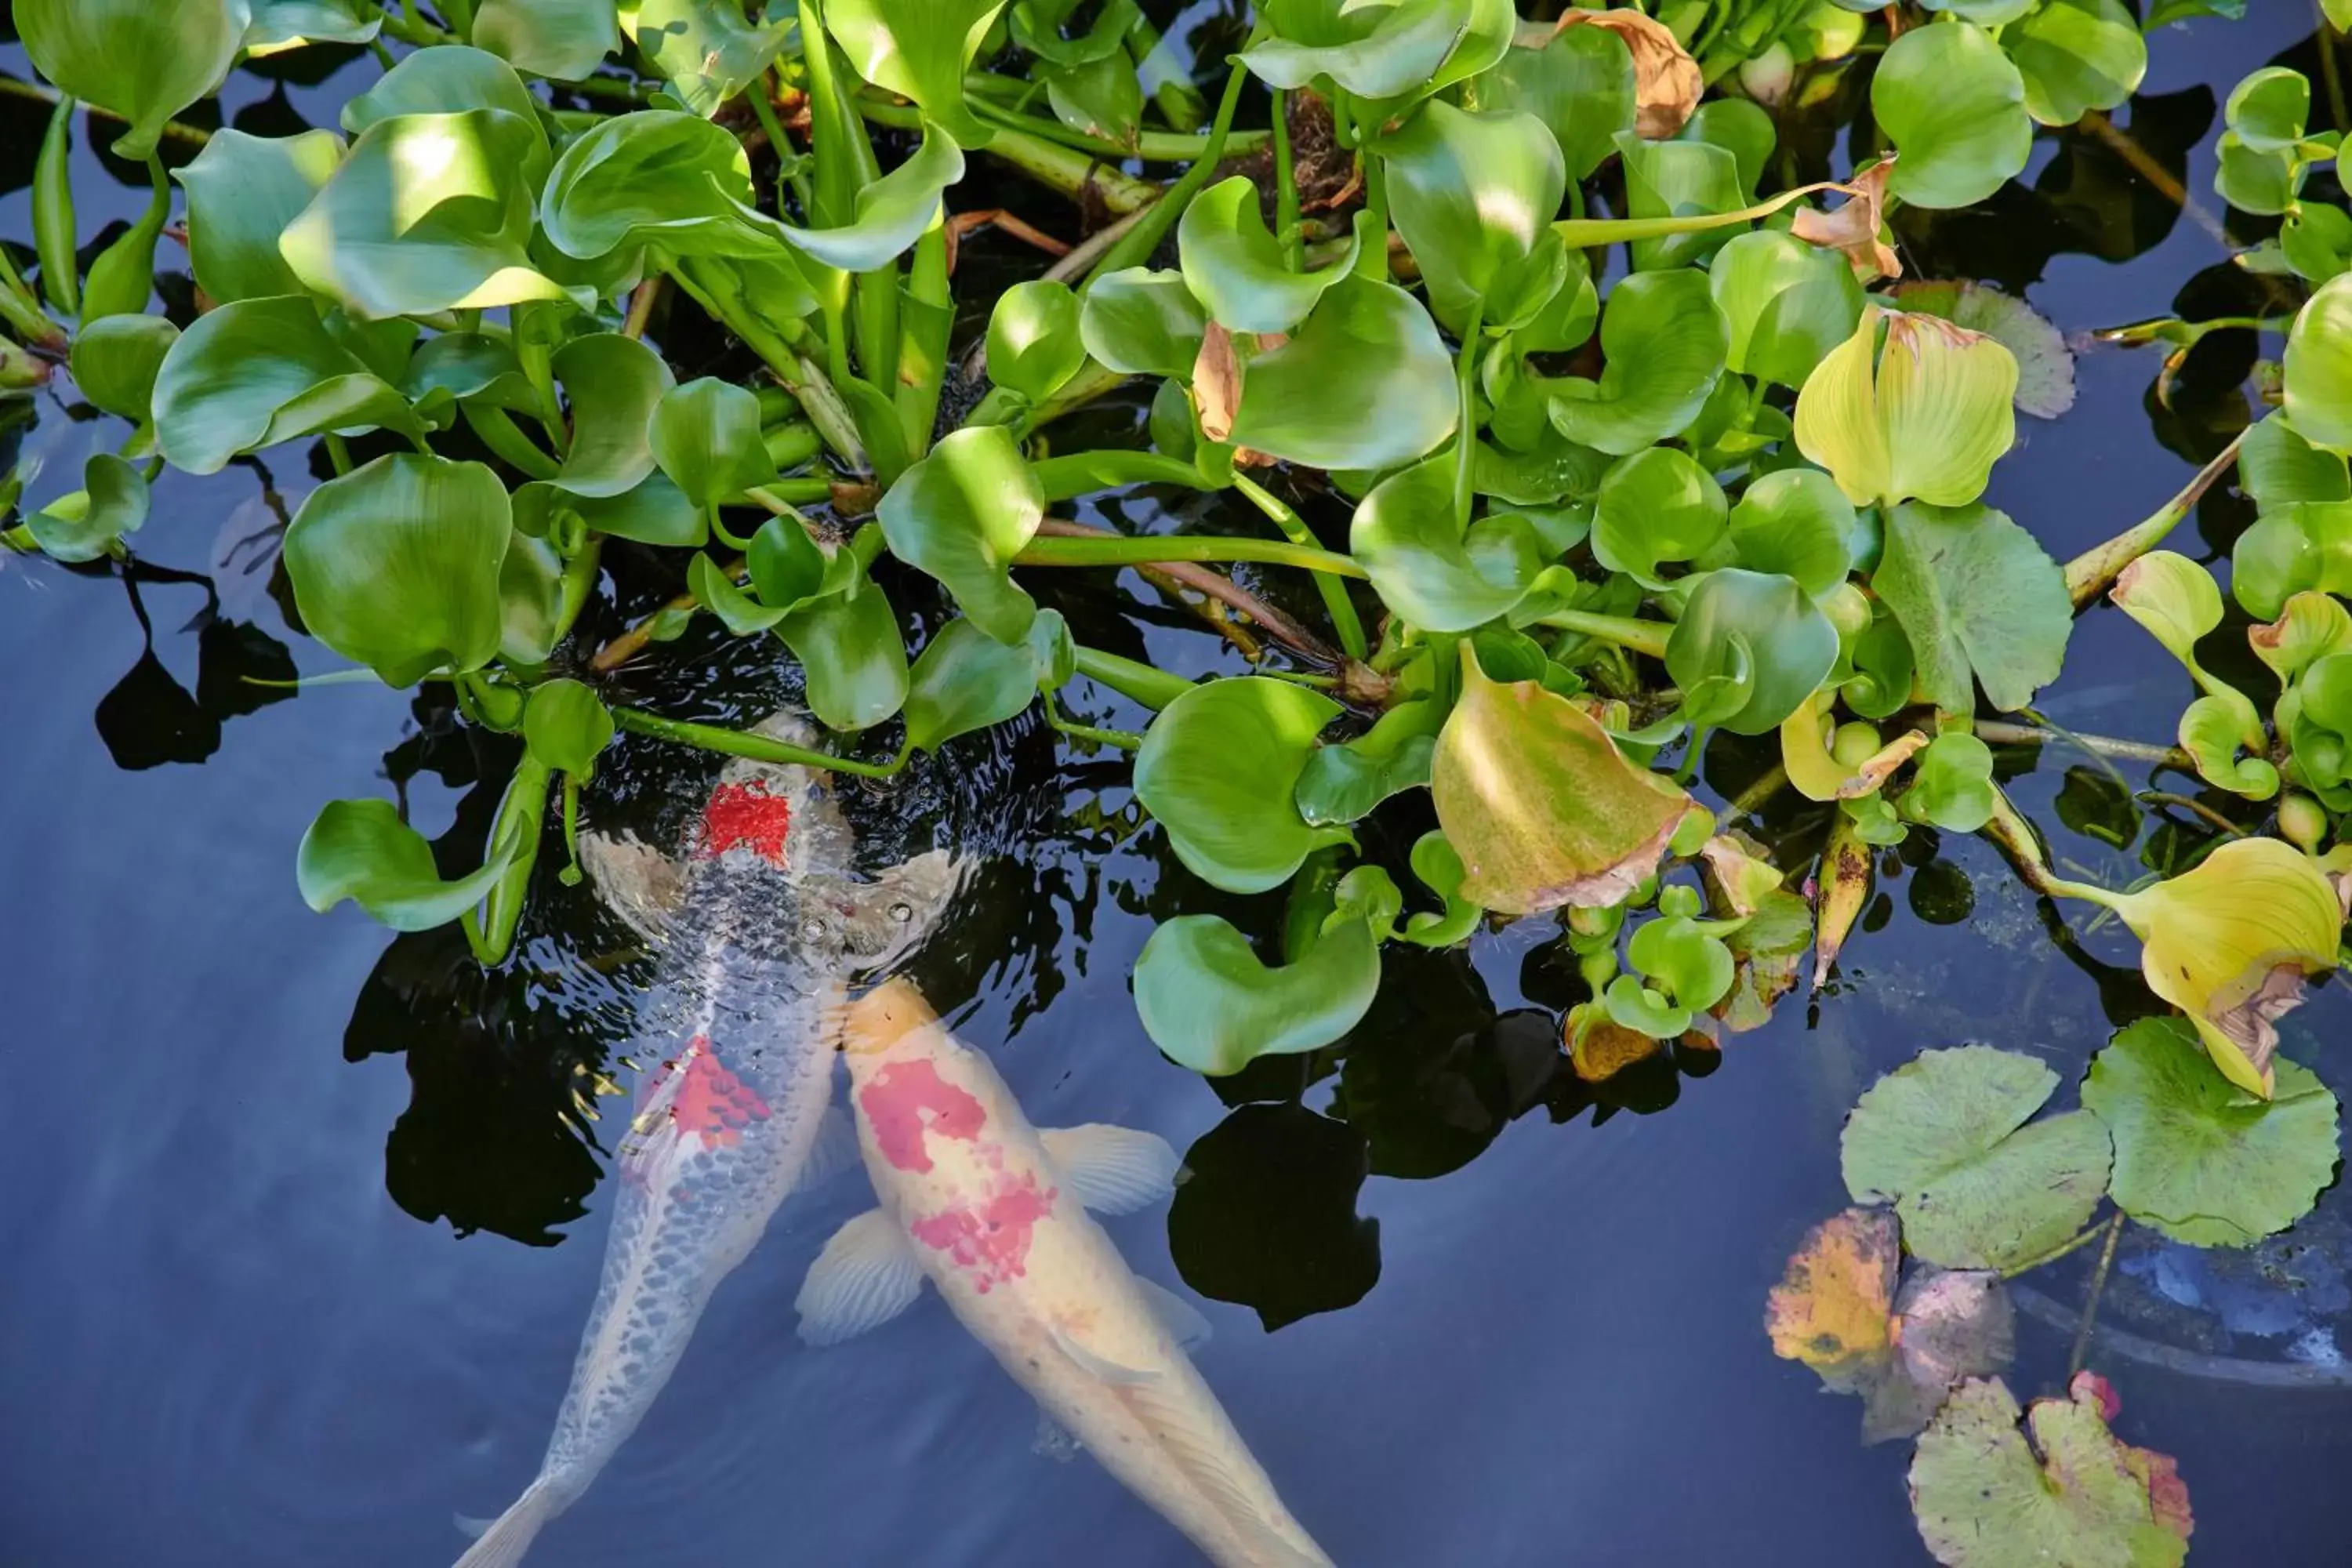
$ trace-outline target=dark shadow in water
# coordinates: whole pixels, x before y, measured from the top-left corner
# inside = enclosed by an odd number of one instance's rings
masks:
[[[1360,1301],[1378,1281],[1381,1268],[1378,1220],[1357,1215],[1358,1194],[1370,1168],[1366,1140],[1359,1131],[1294,1104],[1244,1106],[1230,1114],[1189,1149],[1167,1222],[1171,1255],[1186,1284],[1202,1295],[1251,1307],[1269,1331],[1316,1313],[1339,1310]]]
[[[224,721],[293,696],[292,688],[255,683],[291,681],[298,672],[287,647],[254,626],[220,619],[213,611],[209,581],[202,576],[135,563],[125,570],[122,582],[142,635],[142,652],[133,666],[96,704],[93,721],[116,765],[127,771],[140,771],[175,763],[201,763],[219,750]],[[153,624],[140,591],[140,584],[196,584],[206,589],[207,605],[192,624],[197,632],[197,681],[193,694],[169,671],[155,652]]]

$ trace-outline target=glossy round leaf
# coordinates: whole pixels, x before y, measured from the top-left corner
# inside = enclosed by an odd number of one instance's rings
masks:
[[[481,0],[475,9],[471,38],[476,46],[508,61],[519,70],[551,79],[568,79],[591,76],[619,43],[615,0]]]
[[[701,546],[709,537],[706,515],[657,469],[629,489],[609,497],[579,496],[551,482],[536,482],[520,487],[513,495],[514,527],[520,531],[543,537],[551,520],[564,511],[577,515],[588,531],[649,544],[689,548]]]
[[[1894,1202],[1910,1253],[1948,1268],[2005,1268],[2044,1254],[2082,1229],[2106,1190],[2110,1161],[2108,1134],[2098,1119],[2083,1110],[2032,1121],[2057,1086],[2059,1075],[2031,1057],[1979,1046],[1926,1050],[1864,1093],[1848,1120],[1841,1142],[1843,1178],[1856,1203]]]
[[[1377,143],[1386,171],[1391,216],[1428,286],[1430,302],[1442,320],[1462,321],[1473,303],[1488,295],[1507,269],[1528,257],[1559,209],[1566,185],[1566,167],[1557,140],[1538,119],[1525,113],[1473,115],[1437,99]]]
[[[1739,565],[1757,572],[1787,574],[1815,599],[1825,597],[1845,582],[1852,565],[1849,542],[1855,526],[1855,510],[1828,475],[1811,468],[1777,469],[1752,481],[1728,516],[1728,535]]]
[[[97,451],[84,464],[84,489],[58,498],[47,507],[24,518],[24,525],[37,545],[52,559],[69,563],[94,560],[111,552],[122,537],[142,528],[149,513],[151,495],[142,473],[116,454]]]
[[[1080,306],[1068,286],[1055,279],[1037,279],[1016,283],[997,297],[986,335],[986,365],[990,382],[1027,397],[1032,404],[1042,403],[1079,370],[1087,353],[1079,328]]]
[[[446,45],[420,49],[401,58],[366,90],[345,102],[340,117],[343,130],[356,137],[379,121],[407,115],[451,113],[478,109],[500,110],[536,126],[537,101],[509,63],[485,51],[466,46]],[[544,172],[546,153],[543,136],[534,158],[534,178]]]
[[[324,913],[346,899],[356,900],[374,921],[398,931],[426,931],[450,921],[478,904],[507,871],[515,855],[511,847],[467,877],[445,883],[439,877],[429,843],[404,822],[390,800],[334,800],[323,807],[303,837],[297,858],[297,885],[305,901],[316,911]]]
[[[2182,1243],[2197,1247],[2247,1247],[2303,1219],[2333,1180],[2338,1152],[2336,1098],[2307,1069],[2289,1060],[2277,1062],[2275,1095],[2267,1102],[2250,1098],[2214,1068],[2193,1030],[2178,1019],[2146,1019],[2126,1027],[2093,1061],[2082,1089],[2083,1103],[2106,1124],[2115,1142],[2113,1196],[2125,1213]]]
[[[625,31],[657,73],[668,80],[672,91],[691,111],[708,118],[762,75],[792,36],[794,21],[789,11],[774,20],[749,21],[745,7],[732,0],[640,0],[623,9],[620,19]]]
[[[992,133],[964,106],[963,75],[1006,0],[827,0],[824,11],[827,28],[840,43],[851,65],[866,81],[918,103],[926,116],[968,147],[986,144]]]
[[[738,499],[745,489],[769,483],[776,475],[761,436],[760,398],[748,389],[705,376],[663,392],[653,411],[646,437],[653,459],[695,506],[709,509]]]
[[[2018,362],[1999,341],[1956,326],[1938,316],[1891,312],[1875,304],[1865,306],[1853,336],[1822,361],[1800,392],[1794,420],[1795,442],[1808,459],[1829,471],[1853,501],[1886,505],[1914,498],[1948,508],[1965,505],[1982,494],[1993,464],[2013,446]]]
[[[1571,378],[1551,384],[1550,419],[1569,440],[1616,456],[1630,455],[1682,432],[1695,421],[1725,369],[1729,328],[1711,295],[1707,277],[1693,269],[1634,274],[1620,281],[1607,297],[1600,333],[1606,364],[1598,382]]]
[[[1024,710],[1034,698],[1038,683],[1035,654],[1026,643],[1008,646],[990,637],[967,619],[958,617],[940,629],[915,662],[904,710],[908,745],[930,752],[949,740],[1010,721]]]
[[[194,475],[217,472],[233,456],[324,430],[350,430],[380,425],[404,430],[419,429],[405,400],[327,331],[309,297],[292,296],[242,300],[199,316],[168,350],[157,373],[152,401],[159,448],[172,465]]]
[[[944,190],[963,178],[964,159],[953,137],[930,130],[911,156],[856,194],[852,222],[830,227],[812,229],[783,222],[730,195],[727,204],[742,223],[774,235],[825,265],[856,274],[878,270],[909,248],[940,215]]]
[[[666,256],[769,256],[778,248],[775,237],[742,224],[734,206],[752,200],[749,159],[736,136],[695,114],[648,109],[612,117],[570,143],[548,174],[540,217],[547,240],[572,258],[594,259],[628,247],[652,245]]]
[[[1179,225],[1180,263],[1186,284],[1212,318],[1231,331],[1263,333],[1287,332],[1298,325],[1332,285],[1352,275],[1353,247],[1321,269],[1300,273],[1288,268],[1280,247],[1264,223],[1256,184],[1238,175],[1206,188],[1186,208]]]
[[[531,689],[523,714],[523,736],[531,754],[548,768],[585,779],[593,770],[595,760],[612,740],[615,727],[610,712],[593,689],[578,680],[566,678],[544,682]]]
[[[1916,757],[1915,779],[1897,803],[1902,816],[1951,832],[1972,833],[1983,827],[1995,813],[1998,798],[1993,780],[1993,757],[1989,745],[1972,734],[1957,731],[1937,734]]]
[[[1433,450],[1454,433],[1459,411],[1452,359],[1425,309],[1409,294],[1393,286],[1352,277],[1332,287],[1288,342],[1249,362],[1230,434],[1232,443],[1297,463],[1327,469],[1384,469],[1415,460]]]
[[[2088,111],[2112,110],[2125,103],[2138,88],[2147,67],[2147,52],[2138,24],[2122,0],[2045,0],[2003,35],[2002,44],[2023,77],[2025,108],[2036,121],[2052,126],[2071,126]]]
[[[1365,920],[1347,920],[1319,938],[1305,955],[1291,964],[1269,968],[1257,958],[1246,938],[1219,916],[1186,915],[1165,921],[1155,929],[1136,962],[1133,981],[1138,1014],[1154,1043],[1174,1061],[1213,1077],[1236,1072],[1262,1055],[1306,1052],[1339,1039],[1362,1018],[1379,988],[1381,967],[1376,942]]]
[[[1467,631],[1509,611],[1526,593],[1526,581],[1498,580],[1486,574],[1465,548],[1453,512],[1453,459],[1443,455],[1398,472],[1376,486],[1356,508],[1350,526],[1349,552],[1364,566],[1389,609],[1424,632]]]
[[[166,121],[217,88],[234,61],[252,16],[248,0],[18,0],[14,8],[15,29],[32,62],[47,79],[67,94],[110,112],[129,126],[114,144],[116,155],[137,161],[153,151]]]
[[[861,574],[847,591],[826,595],[785,616],[774,630],[803,665],[806,677],[805,696],[811,712],[828,729],[851,733],[881,722],[899,711],[909,692],[909,671],[898,619],[883,589]]]
[[[97,407],[136,423],[144,423],[150,416],[153,387],[163,361],[181,334],[163,317],[139,314],[118,314],[89,323],[74,337],[69,363],[76,387]]]
[[[500,110],[481,109],[451,113],[407,115],[371,124],[313,201],[281,235],[280,253],[300,282],[364,320],[566,298],[564,289],[535,268],[527,252],[545,142],[537,123]]]
[[[1728,510],[1723,491],[1711,474],[1685,452],[1656,446],[1622,458],[1609,468],[1599,486],[1591,539],[1593,556],[1609,571],[1627,573],[1648,586],[1662,586],[1658,573],[1662,563],[1693,562],[1724,537]]]
[[[1500,62],[1465,85],[1476,109],[1532,113],[1551,131],[1564,155],[1568,174],[1581,182],[1616,152],[1615,135],[1634,129],[1637,106],[1634,62],[1623,40],[1605,27],[1574,26],[1557,31],[1538,47],[1513,47]]]
[[[2062,332],[2024,300],[1990,286],[1968,281],[1906,280],[1888,290],[1894,302],[1906,312],[1936,315],[1965,329],[1995,339],[2010,351],[2018,364],[2018,383],[2013,400],[2019,411],[2050,420],[2068,412],[2076,398],[2074,357]]]
[[[1181,694],[1155,718],[1136,757],[1133,780],[1137,798],[1163,826],[1181,861],[1202,879],[1230,892],[1261,893],[1287,880],[1307,856],[1326,845],[1349,841],[1344,827],[1308,826],[1294,803],[1298,781],[1320,730],[1340,711],[1339,704],[1317,693],[1271,678],[1240,677],[1213,680]]]
[[[1772,229],[1738,234],[1717,253],[1708,271],[1711,292],[1730,330],[1727,363],[1731,371],[1800,388],[1823,358],[1852,337],[1865,300],[1861,287],[1843,256]]]
[[[1013,559],[1035,533],[1045,506],[1043,490],[1010,433],[1000,426],[966,426],[940,440],[928,456],[907,469],[885,495],[878,508],[879,520],[892,553],[944,584],[973,622],[1001,643],[1019,644],[1027,634],[1035,613],[1034,602],[1009,578]]]
[[[1079,330],[1084,350],[1106,367],[1124,374],[1189,377],[1197,360],[1207,316],[1179,272],[1138,267],[1121,269],[1093,279],[1081,297]]]
[[[2260,153],[2292,153],[2306,137],[2311,100],[2311,81],[2301,72],[2285,67],[2273,66],[2255,70],[2241,79],[2230,93],[2224,107],[2225,122],[2244,147]]]
[[[1638,219],[1661,219],[1731,212],[1748,205],[1737,156],[1727,148],[1696,141],[1648,142],[1631,132],[1621,132],[1617,142],[1626,181],[1628,216]],[[1686,267],[1712,256],[1738,229],[1724,227],[1637,238],[1629,248],[1638,272]]]
[[[1270,0],[1264,14],[1269,34],[1241,53],[1242,63],[1270,87],[1298,89],[1325,77],[1360,99],[1381,100],[1400,97],[1434,84],[1459,42],[1471,29],[1478,0],[1410,0],[1382,7],[1347,4],[1344,0]]]
[[[173,174],[185,192],[189,253],[197,283],[216,304],[299,292],[302,286],[278,249],[279,235],[305,210],[339,165],[346,151],[343,139],[331,131],[312,131],[284,138],[263,138],[226,127],[215,132],[196,158]]]
[[[1987,32],[1977,26],[1948,24],[1908,27],[1887,47],[1871,81],[1872,114],[1899,152],[1889,184],[1891,194],[1912,205],[1932,208],[1967,207],[1987,198],[2026,167],[2032,142],[2032,122],[2024,111],[2026,93],[2022,75]]]
[[[2288,336],[2284,355],[2284,407],[2296,431],[2310,443],[2340,453],[2352,452],[2352,272],[2325,283],[2299,310]]]
[[[507,491],[488,466],[403,453],[383,457],[311,491],[286,531],[284,560],[304,624],[312,636],[349,659],[372,667],[388,685],[404,688],[436,671],[466,672],[480,668],[498,652],[500,636],[500,567],[509,546],[512,518]]]
[[[656,412],[677,384],[665,360],[641,342],[616,332],[600,332],[570,339],[551,357],[552,373],[564,390],[572,422],[571,445],[551,484],[584,498],[614,498],[635,489],[656,467],[651,438]]]
[[[2058,678],[2073,621],[2072,605],[2059,567],[2028,531],[2000,511],[1979,505],[1947,510],[1906,502],[1885,515],[1884,556],[1871,586],[1899,620],[1915,653],[1919,684],[1940,710],[1959,714],[1974,711],[1974,682],[1980,682],[1993,707],[2011,711],[2028,705],[2037,689]]]
[[[1432,794],[1440,826],[1464,864],[1463,898],[1485,908],[1519,915],[1570,905],[1604,908],[1620,902],[1657,864],[1689,801],[1685,792],[1628,761],[1601,726],[1580,707],[1535,682],[1500,683],[1488,679],[1474,658],[1465,658],[1463,695],[1445,721],[1433,763]]]
[[[1769,734],[1814,693],[1836,663],[1840,641],[1836,630],[1794,578],[1725,567],[1704,574],[1668,639],[1664,660],[1669,673],[1687,695],[1709,681],[1728,678],[1729,684],[1705,721],[1745,736]],[[1716,997],[1690,1004],[1708,1007]]]

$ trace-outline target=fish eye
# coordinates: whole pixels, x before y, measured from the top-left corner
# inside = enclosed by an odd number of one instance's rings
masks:
[[[903,900],[891,904],[888,910],[889,917],[894,922],[904,924],[910,921],[914,913],[912,906]]]
[[[826,931],[825,924],[822,920],[813,917],[803,921],[801,927],[801,933],[803,939],[814,942],[824,937]]]

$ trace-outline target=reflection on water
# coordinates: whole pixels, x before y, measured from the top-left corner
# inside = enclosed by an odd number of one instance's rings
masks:
[[[306,478],[299,457],[163,480],[136,569],[0,568],[0,732],[10,737],[0,851],[0,1036],[17,1071],[0,1350],[0,1563],[422,1565],[455,1555],[448,1514],[495,1507],[535,1468],[612,1226],[629,1040],[658,962],[637,932],[546,868],[515,962],[485,975],[455,930],[389,939],[352,912],[310,917],[287,871],[319,799],[394,791],[452,869],[476,863],[514,754],[426,696],[253,686],[320,661],[248,567]],[[1126,979],[1151,918],[1211,911],[1269,932],[1281,910],[1194,882],[1133,809],[1119,759],[1089,757],[1029,721],[957,744],[910,787],[845,789],[847,813],[881,864],[944,840],[979,861],[972,885],[912,973],[1033,1122],[1146,1128],[1182,1153],[1172,1201],[1103,1226],[1122,1258],[1203,1298],[1218,1333],[1192,1358],[1283,1497],[1337,1562],[1358,1564],[1921,1562],[1895,1453],[1856,1451],[1851,1408],[1768,1352],[1759,1306],[1806,1226],[1838,1205],[1837,1121],[1875,1075],[1927,1046],[1976,1038],[2042,1056],[2070,1079],[2116,1025],[2156,1011],[2120,931],[2061,925],[1979,841],[1919,833],[1880,865],[1876,896],[1832,987],[1713,1052],[1677,1047],[1588,1084],[1556,1050],[1557,1017],[1587,993],[1549,923],[1480,935],[1465,953],[1397,952],[1366,1025],[1343,1046],[1207,1083],[1162,1062],[1136,1027]],[[1196,1562],[1182,1538],[1097,1467],[1034,1456],[1028,1395],[986,1369],[948,1313],[911,1312],[846,1352],[800,1345],[788,1310],[823,1242],[872,1194],[846,1181],[789,1202],[714,1305],[625,1456],[546,1537],[535,1560],[589,1567],[717,1560],[939,1564]],[[2329,1563],[2341,1557],[2352,1400],[2212,1369],[2315,1365],[2316,1332],[2350,1346],[2341,1299],[2347,1198],[2331,1192],[2292,1245],[2185,1266],[2136,1242],[2107,1289],[2113,1327],[2174,1359],[2116,1354],[2126,1437],[2177,1452],[2197,1496],[2199,1562]],[[2242,24],[2159,33],[2147,90],[2121,115],[2138,155],[2087,127],[2042,137],[2031,174],[1980,212],[1900,219],[1911,270],[2021,289],[2068,333],[2140,317],[2262,308],[2214,236],[2162,194],[2175,183],[2211,214],[2213,94],[2310,25],[2285,6]],[[2160,385],[2153,351],[2086,350],[2077,409],[2003,463],[1991,497],[2062,555],[2148,511],[2247,419],[2244,371],[2276,341],[2216,332]],[[2003,748],[2000,772],[2074,873],[2120,886],[2190,851],[2194,814],[2136,801],[2147,770]],[[2188,689],[2110,610],[2086,615],[2050,711],[2066,724],[2158,739]],[[681,716],[748,723],[792,694],[768,649],[695,630],[619,672],[618,695]],[[674,843],[710,788],[716,762],[625,739],[597,776],[595,826]],[[1066,574],[1040,585],[1085,642],[1182,670],[1220,656],[1195,625]],[[239,73],[225,118],[261,134],[334,122],[337,51],[306,49]],[[2018,1386],[2058,1385],[2088,1258],[2040,1282],[2056,1314],[2021,1323]],[[41,110],[0,107],[0,231],[22,234]],[[2289,1024],[2286,1050],[2340,1083],[2345,990],[2331,985]],[[86,220],[129,216],[145,176],[83,140],[75,155]],[[51,399],[0,442],[66,476],[89,433]],[[676,592],[631,551],[614,550],[615,598],[590,612],[594,638]],[[1783,796],[1753,828],[1790,853],[1818,843],[1827,817]],[[1719,739],[1705,777],[1728,795],[1772,759]],[[1790,138],[1796,176],[1853,151],[1824,123]],[[2221,488],[2199,510],[2205,545],[2225,550],[2244,509]],[[1409,804],[1366,836],[1392,867],[1423,827]],[[1141,715],[1105,696],[1090,719],[1135,728]],[[920,584],[895,579],[892,601],[930,616]]]

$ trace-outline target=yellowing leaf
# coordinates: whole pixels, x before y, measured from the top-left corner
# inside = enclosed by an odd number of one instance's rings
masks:
[[[1617,904],[1654,868],[1690,801],[1686,792],[1626,760],[1600,723],[1570,701],[1531,680],[1505,684],[1488,679],[1465,642],[1463,694],[1440,735],[1433,762],[1432,790],[1438,820],[1465,867],[1461,898],[1509,915],[1533,913],[1568,904],[1595,909]]]
[[[1559,18],[1558,31],[1580,24],[1599,26],[1616,34],[1627,47],[1634,62],[1637,108],[1635,129],[1640,137],[1655,142],[1673,137],[1691,117],[1706,87],[1699,66],[1666,26],[1635,10],[1617,9],[1603,11],[1570,10]]]
[[[1820,802],[1860,798],[1874,793],[1905,761],[1929,742],[1927,734],[1911,730],[1883,746],[1858,768],[1850,770],[1832,756],[1828,714],[1835,696],[1825,692],[1801,706],[1780,728],[1782,758],[1791,784],[1806,798]]]
[[[1864,1362],[1885,1354],[1892,1346],[1890,1317],[1901,1254],[1898,1222],[1891,1210],[1882,1207],[1852,1207],[1812,1227],[1768,1300],[1766,1324],[1777,1356],[1804,1363],[1834,1386]]]
[[[1933,316],[1906,314],[1867,305],[1853,337],[1823,359],[1801,390],[1794,422],[1796,440],[1807,458],[1828,469],[1851,501],[1888,505],[1914,498],[1942,506],[1962,506],[1982,494],[1992,464],[2014,444],[2013,398],[2018,382],[2017,362],[2005,345]]]
[[[2152,991],[2187,1014],[2218,1068],[2237,1086],[2267,1100],[2275,1082],[2271,1061],[2278,1042],[2275,1020],[2300,1002],[2304,977],[2326,973],[2336,966],[2343,911],[2328,878],[2303,853],[2274,838],[2244,838],[2223,844],[2191,870],[2134,893],[2116,896],[2112,904],[2143,942],[2142,973]]]

